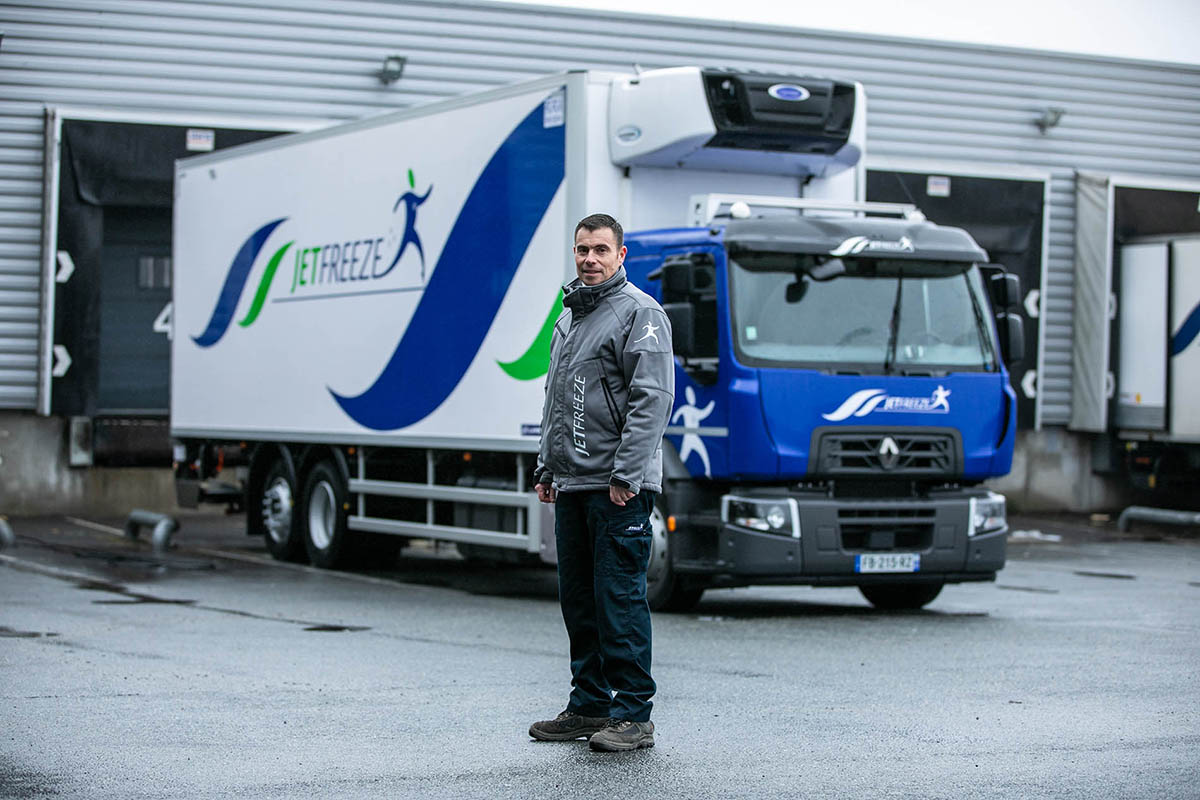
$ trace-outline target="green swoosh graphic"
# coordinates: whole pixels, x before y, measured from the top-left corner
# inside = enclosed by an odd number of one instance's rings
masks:
[[[551,348],[551,343],[555,322],[563,309],[561,289],[557,294],[548,315],[539,333],[524,354],[512,362],[496,362],[508,375],[515,379],[524,381],[536,379],[547,374],[549,367]]]
[[[272,279],[285,252],[295,241],[284,244],[271,258],[261,280],[251,307],[245,317],[238,324],[243,327],[249,327],[257,318],[265,301]]]

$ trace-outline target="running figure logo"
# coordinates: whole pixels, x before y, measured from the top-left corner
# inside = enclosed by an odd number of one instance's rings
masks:
[[[414,246],[420,257],[421,265],[421,282],[425,281],[425,261],[422,244],[416,229],[417,210],[430,196],[432,189],[432,184],[423,195],[418,195],[412,190],[406,192],[397,199],[393,209],[393,213],[399,210],[402,203],[405,207],[406,211],[405,227],[398,250],[393,260],[383,274],[389,273],[397,264],[410,244]],[[413,171],[408,169],[408,178],[411,189],[415,189],[415,180]]]
[[[648,338],[653,338],[656,344],[659,342],[658,338],[655,332],[660,328],[650,323],[646,323],[644,327],[645,331],[644,335],[633,341],[636,343],[646,340]]]
[[[710,401],[705,408],[701,409],[696,406],[696,396],[692,386],[686,386],[685,391],[686,405],[680,406],[671,417],[671,423],[681,418],[685,432],[682,439],[680,454],[680,460],[686,464],[689,456],[694,452],[700,456],[704,467],[704,473],[705,477],[711,477],[711,467],[706,447],[702,439],[694,430],[699,428],[700,423],[711,414],[715,406],[715,401]],[[694,432],[687,432],[690,428]]]

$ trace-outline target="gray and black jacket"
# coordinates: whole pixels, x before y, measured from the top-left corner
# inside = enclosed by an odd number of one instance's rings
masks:
[[[606,490],[611,484],[636,492],[643,489],[662,492],[662,438],[674,400],[674,366],[670,325],[659,303],[627,281],[623,266],[610,279],[593,287],[576,280],[564,287],[564,311],[555,324],[542,420],[540,450],[534,483],[551,483],[558,491]]]

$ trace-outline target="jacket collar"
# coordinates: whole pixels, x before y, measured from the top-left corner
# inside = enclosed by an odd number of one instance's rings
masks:
[[[620,289],[626,282],[626,273],[622,264],[610,278],[599,284],[592,286],[587,285],[577,278],[563,287],[564,297],[563,302],[566,307],[571,309],[574,314],[582,316],[592,311],[606,298]]]

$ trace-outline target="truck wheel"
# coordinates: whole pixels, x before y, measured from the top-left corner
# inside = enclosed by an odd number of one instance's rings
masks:
[[[669,535],[661,501],[657,500],[650,516],[652,547],[647,573],[647,597],[650,608],[655,611],[689,611],[698,603],[704,591],[703,587],[698,588],[685,585],[672,569],[669,555]]]
[[[326,569],[336,569],[348,563],[350,555],[352,535],[348,529],[346,507],[348,490],[336,465],[328,461],[321,461],[314,466],[307,477],[301,503],[298,508],[304,544],[311,563],[315,566]]]
[[[943,587],[942,583],[921,583],[917,584],[878,584],[859,587],[860,591],[869,602],[878,609],[893,610],[918,609],[933,601],[939,594]]]
[[[286,463],[281,459],[274,462],[264,478],[261,493],[256,504],[262,525],[266,547],[273,558],[283,561],[303,561],[305,554],[303,541],[295,515],[295,504],[298,494],[294,476]]]

